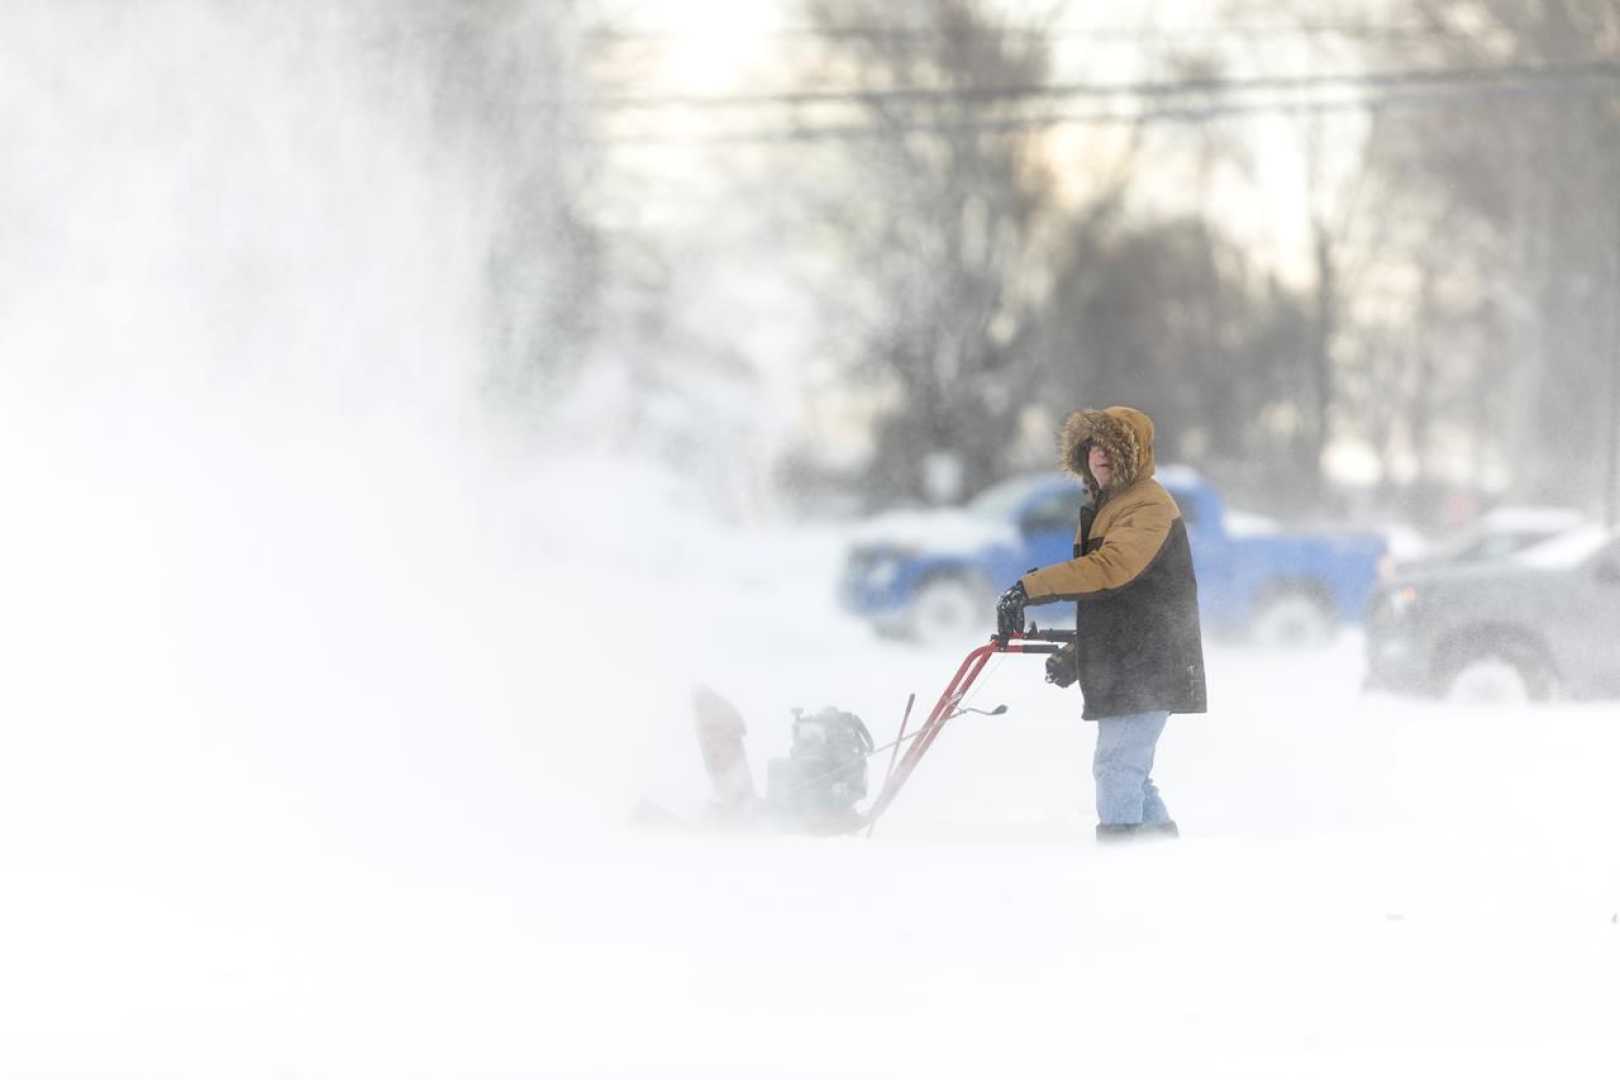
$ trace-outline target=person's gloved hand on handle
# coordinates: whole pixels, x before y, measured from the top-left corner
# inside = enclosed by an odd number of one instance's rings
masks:
[[[997,620],[997,634],[1004,639],[1011,634],[1022,634],[1025,628],[1024,613],[1027,596],[1021,580],[1002,593],[996,604]]]
[[[1060,688],[1066,688],[1076,682],[1078,677],[1077,652],[1075,643],[1065,644],[1059,651],[1048,656],[1045,663],[1046,681]]]

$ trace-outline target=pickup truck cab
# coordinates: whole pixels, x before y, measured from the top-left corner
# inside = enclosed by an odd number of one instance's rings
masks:
[[[994,597],[1029,569],[1071,559],[1083,491],[1077,480],[1057,472],[1015,477],[989,488],[962,508],[894,512],[874,518],[858,531],[847,553],[839,589],[842,607],[869,620],[882,633],[931,641],[961,638],[990,628]],[[1268,645],[1308,646],[1326,644],[1342,623],[1358,621],[1374,589],[1386,541],[1376,534],[1288,533],[1265,519],[1228,510],[1218,492],[1190,467],[1161,465],[1154,475],[1176,500],[1186,522],[1199,585],[1200,609],[1206,630],[1243,636]],[[1074,622],[1073,603],[1030,607],[1029,617],[1044,626],[1066,627]]]

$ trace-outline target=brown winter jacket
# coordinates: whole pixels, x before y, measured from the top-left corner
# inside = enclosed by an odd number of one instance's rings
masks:
[[[1196,583],[1185,524],[1171,495],[1154,478],[1153,422],[1147,415],[1130,407],[1116,406],[1100,411],[1077,411],[1069,416],[1062,433],[1062,464],[1084,482],[1092,498],[1081,513],[1072,560],[1030,572],[1021,579],[1031,604],[1076,600],[1078,609],[1076,660],[1086,719],[1158,710],[1180,713],[1205,712],[1206,697]],[[1086,462],[1093,442],[1108,452],[1114,470],[1107,490],[1101,489]]]

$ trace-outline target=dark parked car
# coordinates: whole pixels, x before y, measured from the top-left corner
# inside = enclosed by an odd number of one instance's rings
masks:
[[[1544,700],[1555,695],[1579,698],[1620,696],[1620,559],[1620,538],[1612,531],[1588,524],[1501,559],[1430,567],[1396,577],[1379,590],[1369,606],[1366,635],[1369,686],[1467,700]]]
[[[1569,508],[1549,506],[1503,506],[1488,511],[1446,540],[1415,558],[1398,564],[1395,572],[1402,574],[1419,572],[1443,563],[1452,564],[1480,562],[1508,556],[1587,523],[1587,518],[1580,511]]]

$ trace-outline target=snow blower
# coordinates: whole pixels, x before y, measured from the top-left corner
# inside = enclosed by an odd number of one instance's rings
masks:
[[[694,700],[698,739],[715,798],[710,808],[718,821],[736,824],[760,823],[783,830],[825,835],[848,834],[864,828],[868,837],[950,719],[965,714],[1000,715],[1006,712],[1004,704],[988,710],[968,708],[962,703],[992,655],[999,653],[1053,654],[1075,641],[1075,631],[1042,630],[1032,625],[1024,630],[1003,629],[965,657],[921,726],[907,733],[916,694],[909,696],[896,740],[877,747],[860,716],[829,706],[814,712],[794,710],[789,756],[769,762],[765,797],[755,795],[743,741],[746,728],[739,711],[708,687],[698,687]],[[883,783],[864,810],[856,804],[868,794],[868,759],[887,750],[890,756]]]

